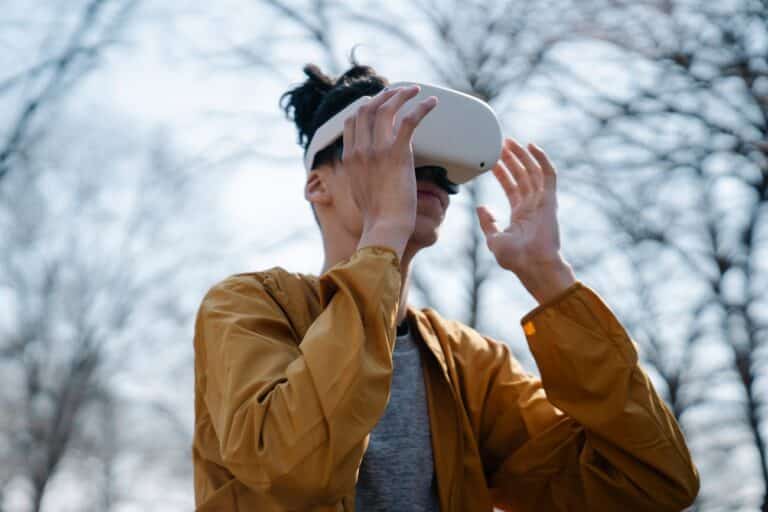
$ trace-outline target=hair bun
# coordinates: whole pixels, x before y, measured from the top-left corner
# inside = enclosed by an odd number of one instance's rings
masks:
[[[340,76],[339,76],[336,83],[348,83],[356,80],[362,78],[368,78],[376,75],[375,70],[371,67],[366,65],[354,64],[353,66]]]
[[[299,143],[304,145],[313,131],[313,119],[316,111],[325,96],[334,86],[334,81],[320,70],[315,64],[306,64],[303,69],[307,79],[300,85],[283,94],[280,99],[280,105],[288,117],[294,121],[298,129]]]
[[[303,69],[306,79],[303,83],[283,94],[280,99],[280,105],[289,119],[293,120],[297,127],[299,144],[305,151],[317,128],[354,101],[362,96],[374,96],[388,84],[387,79],[377,74],[372,67],[359,64],[352,59],[353,66],[336,79],[332,78],[325,74],[314,64],[306,64]],[[327,154],[318,154],[315,162],[324,162],[327,155],[335,155],[334,148],[329,146]],[[340,138],[337,147],[341,145]]]
[[[311,63],[304,66],[303,70],[307,77],[308,77],[307,82],[312,84],[320,91],[324,94],[334,86],[334,81],[327,75],[323,73],[317,65]]]

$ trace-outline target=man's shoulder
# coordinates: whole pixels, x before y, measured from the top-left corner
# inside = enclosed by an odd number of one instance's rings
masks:
[[[289,271],[282,267],[276,266],[262,270],[236,273],[223,278],[211,287],[202,302],[211,299],[216,303],[216,297],[223,297],[225,301],[232,299],[236,300],[241,308],[251,310],[257,306],[263,306],[278,312],[290,323],[298,334],[302,336],[317,315],[321,313],[318,279],[315,275]]]
[[[417,315],[429,320],[431,328],[440,342],[441,349],[446,358],[450,360],[456,369],[459,379],[465,383],[483,382],[487,381],[487,372],[494,372],[501,368],[506,368],[516,375],[529,375],[515,355],[507,343],[497,338],[483,333],[479,330],[459,320],[447,318],[432,308],[419,308]]]
[[[414,308],[417,312],[417,316],[428,319],[432,329],[438,337],[442,339],[451,351],[461,353],[480,351],[506,352],[507,344],[483,333],[477,329],[459,320],[446,317],[433,308],[429,307]]]
[[[299,292],[305,292],[310,291],[317,279],[314,275],[288,271],[280,265],[265,269],[231,274],[214,283],[209,289],[209,293],[219,290],[225,290],[229,291],[236,290],[246,293],[261,293],[265,292],[276,298],[288,294]]]

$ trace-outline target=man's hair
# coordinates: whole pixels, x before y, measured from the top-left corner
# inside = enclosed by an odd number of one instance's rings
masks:
[[[315,132],[326,121],[362,96],[374,96],[390,83],[386,78],[377,74],[371,66],[358,64],[352,54],[351,61],[352,67],[334,79],[323,73],[317,65],[309,63],[304,66],[303,71],[307,77],[304,82],[281,95],[279,103],[287,118],[295,122],[298,132],[298,143],[304,150],[305,154]],[[336,141],[315,155],[312,165],[312,169],[324,164],[339,162],[343,147],[342,142],[343,138],[339,137]],[[322,229],[313,205],[312,210],[318,224]]]

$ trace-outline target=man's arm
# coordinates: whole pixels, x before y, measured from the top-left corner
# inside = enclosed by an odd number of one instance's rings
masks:
[[[693,502],[699,490],[699,477],[678,424],[639,365],[634,342],[601,298],[579,281],[524,316],[521,322],[541,374],[541,380],[524,372],[506,345],[473,332],[459,344],[465,375],[463,392],[467,398],[469,411],[479,411],[479,418],[472,419],[495,505],[514,511],[630,510],[679,511]]]
[[[361,246],[350,258],[334,266],[320,277],[322,310],[297,347],[292,327],[281,308],[257,280],[233,276],[210,290],[202,302],[196,322],[196,356],[202,360],[204,397],[219,444],[221,461],[243,484],[269,495],[290,510],[338,502],[346,491],[354,487],[355,471],[363,452],[363,442],[385,410],[391,378],[394,326],[401,288],[401,277],[397,253],[388,247]]]

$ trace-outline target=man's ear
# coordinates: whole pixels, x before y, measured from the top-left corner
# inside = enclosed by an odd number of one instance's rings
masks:
[[[332,197],[323,177],[320,172],[314,170],[310,172],[305,185],[305,196],[306,200],[316,205],[328,205],[332,203]]]

